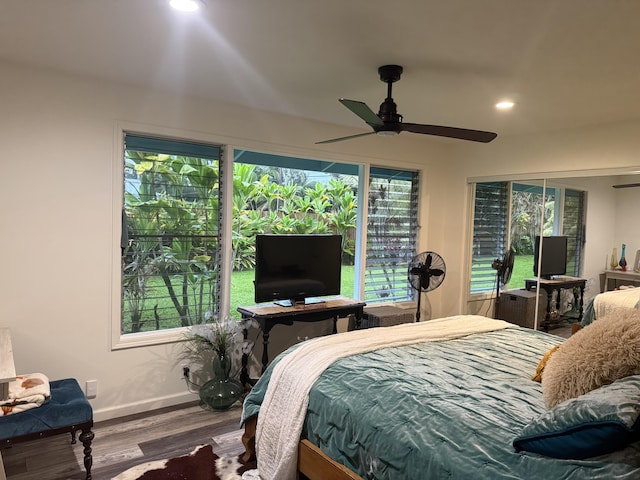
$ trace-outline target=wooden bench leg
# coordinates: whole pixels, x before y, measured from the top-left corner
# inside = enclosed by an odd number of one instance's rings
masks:
[[[83,451],[84,455],[84,464],[86,472],[86,480],[91,480],[92,478],[91,474],[92,462],[92,451],[91,444],[93,439],[95,435],[93,431],[89,428],[87,429],[83,429],[79,437],[79,438],[83,445],[84,449]]]
[[[245,428],[244,432],[242,436],[242,442],[245,447],[245,451],[242,455],[242,461],[248,462],[256,458],[255,442],[255,438],[257,425],[257,415],[253,416],[245,421]]]
[[[0,480],[6,480],[6,476],[3,463],[1,451],[0,452]]]

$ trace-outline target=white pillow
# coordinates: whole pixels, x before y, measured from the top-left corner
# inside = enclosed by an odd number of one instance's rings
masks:
[[[640,374],[640,311],[631,308],[628,312],[604,316],[577,332],[564,342],[556,352],[549,358],[542,377],[542,387],[545,404],[551,408],[571,398],[575,398],[601,386],[606,385],[626,376]]]

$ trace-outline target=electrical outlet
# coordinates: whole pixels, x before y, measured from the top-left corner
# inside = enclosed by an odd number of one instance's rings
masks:
[[[85,391],[87,398],[94,398],[97,396],[97,392],[98,382],[97,380],[87,380],[85,386]]]
[[[190,368],[188,365],[184,364],[181,366],[182,372],[182,376],[179,378],[189,380],[190,376]]]

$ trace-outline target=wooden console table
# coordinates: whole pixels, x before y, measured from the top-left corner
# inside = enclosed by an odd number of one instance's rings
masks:
[[[636,284],[640,284],[640,273],[630,270],[625,271],[619,270],[607,270],[600,274],[601,284],[601,292],[609,291],[609,280],[620,280],[624,282],[628,282]]]
[[[269,362],[268,348],[270,331],[277,324],[293,326],[293,322],[314,322],[333,319],[333,333],[337,333],[337,319],[352,315],[356,316],[356,326],[360,323],[366,303],[343,297],[334,297],[320,303],[284,307],[273,304],[260,305],[243,307],[238,307],[237,311],[241,314],[243,319],[253,318],[257,321],[261,329],[263,338],[262,371],[263,374]],[[247,362],[248,356],[243,356],[242,367],[240,379],[243,385],[252,383],[247,370]]]
[[[553,292],[557,290],[556,303],[556,309],[560,309],[560,290],[567,289],[579,288],[580,292],[579,296],[574,295],[575,300],[578,301],[579,311],[577,322],[581,321],[583,313],[583,299],[586,282],[586,279],[574,277],[560,277],[553,279],[540,279],[540,286],[547,294],[546,315],[543,324],[544,331],[548,332],[549,326],[551,322],[551,309]],[[531,290],[536,288],[538,279],[525,279],[525,286],[526,290]]]

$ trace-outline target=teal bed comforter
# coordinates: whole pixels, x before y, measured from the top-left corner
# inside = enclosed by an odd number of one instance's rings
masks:
[[[515,327],[493,332],[478,334],[444,342],[421,343],[402,347],[388,348],[339,360],[325,371],[311,389],[303,435],[331,457],[367,479],[524,479],[535,478],[558,479],[640,479],[640,442],[611,454],[585,460],[562,460],[514,450],[513,441],[526,425],[545,411],[540,384],[530,380],[543,354],[563,339],[545,333]],[[243,421],[258,413],[269,382],[269,376],[276,359],[245,399]]]

